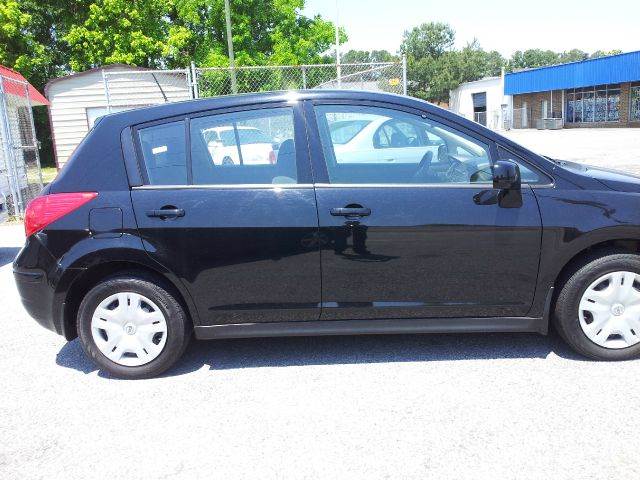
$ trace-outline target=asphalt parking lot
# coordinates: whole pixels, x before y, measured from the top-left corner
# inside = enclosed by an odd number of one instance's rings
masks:
[[[21,225],[0,226],[0,296],[3,328],[0,343],[0,479],[79,479],[320,478],[590,479],[631,478],[640,474],[639,446],[640,362],[608,363],[588,361],[573,354],[555,335],[414,335],[234,340],[192,343],[178,366],[162,377],[143,381],[116,380],[101,373],[84,356],[77,340],[69,342],[42,328],[27,316],[18,299],[11,272],[11,262],[23,242]]]
[[[574,129],[553,130],[517,129],[502,133],[509,138],[538,153],[558,159],[568,160],[621,170],[640,175],[640,130],[632,128],[572,128]]]

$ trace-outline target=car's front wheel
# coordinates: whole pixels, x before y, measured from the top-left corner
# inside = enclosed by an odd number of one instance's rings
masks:
[[[640,256],[633,254],[614,253],[595,258],[575,269],[562,286],[555,305],[555,324],[560,334],[576,351],[592,358],[606,360],[626,360],[640,356]]]
[[[190,334],[190,326],[183,308],[172,293],[153,278],[140,274],[121,274],[107,279],[95,286],[85,296],[79,308],[78,317],[78,334],[83,349],[88,356],[103,369],[116,376],[126,378],[143,378],[155,376],[170,368],[182,354],[188,342]]]

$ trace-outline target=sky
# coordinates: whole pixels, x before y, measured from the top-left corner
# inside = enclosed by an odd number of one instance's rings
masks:
[[[349,41],[341,50],[356,49],[362,50],[385,49],[394,53],[398,50],[404,31],[425,22],[438,21],[449,23],[456,32],[456,46],[461,47],[477,38],[484,50],[496,50],[509,57],[514,51],[537,48],[561,51],[577,48],[589,52],[604,50],[620,49],[624,52],[640,50],[640,33],[638,29],[640,17],[640,0],[616,0],[611,3],[599,1],[530,0],[524,3],[512,0],[338,0],[339,22],[349,35]],[[306,0],[302,13],[307,16],[318,14],[331,21],[336,20],[336,0]]]

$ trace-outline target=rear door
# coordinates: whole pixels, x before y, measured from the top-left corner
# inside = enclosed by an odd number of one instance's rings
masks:
[[[322,247],[323,319],[346,319],[446,317],[525,316],[530,309],[535,291],[540,251],[541,219],[537,203],[529,185],[525,183],[514,202],[502,202],[500,191],[493,188],[491,166],[497,154],[495,145],[472,131],[442,119],[431,118],[425,113],[390,104],[307,103],[305,110],[311,129],[310,143],[317,180],[316,190]],[[357,120],[359,115],[368,119],[378,116],[399,125],[410,125],[428,137],[437,149],[428,154],[408,144],[401,163],[387,163],[375,159],[364,162],[344,162],[336,154],[330,133],[331,123],[346,118]],[[536,183],[535,172],[530,171],[529,181]],[[385,149],[381,147],[379,156],[384,159]]]
[[[192,296],[204,325],[256,322],[317,320],[320,312],[320,268],[317,213],[304,131],[298,106],[289,104],[271,105],[267,108],[259,108],[230,111],[215,111],[138,126],[134,131],[147,185],[133,188],[132,198],[139,229],[149,255],[181,278]],[[277,147],[275,157],[260,164],[249,164],[241,160],[252,153],[237,139],[242,128],[256,128]],[[232,143],[238,163],[214,162],[209,144],[213,131],[232,131],[236,141]]]

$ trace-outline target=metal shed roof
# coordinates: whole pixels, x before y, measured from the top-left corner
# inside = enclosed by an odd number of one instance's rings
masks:
[[[576,88],[607,84],[613,84],[625,82],[640,81],[640,51],[626,53],[570,63],[514,72],[505,75],[505,94],[510,95],[563,89]]]

